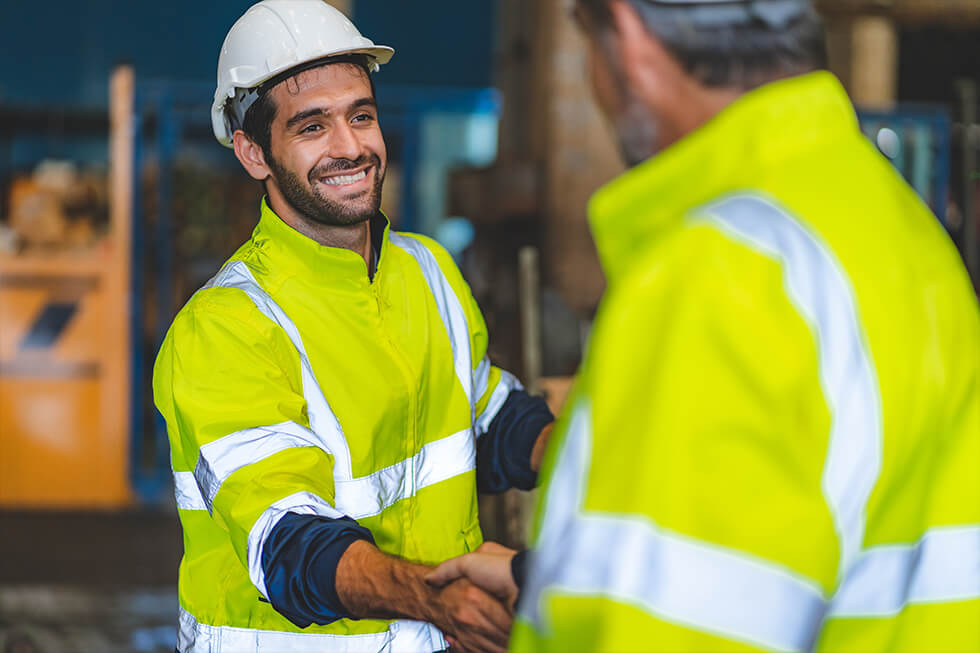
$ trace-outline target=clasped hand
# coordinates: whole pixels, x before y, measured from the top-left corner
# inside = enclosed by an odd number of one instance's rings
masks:
[[[458,601],[446,601],[452,607],[446,621],[452,626],[446,634],[454,651],[490,651],[494,653],[503,653],[506,649],[513,618],[518,589],[511,572],[511,562],[517,551],[489,541],[479,547],[477,551],[446,561],[425,577],[427,583],[448,593],[458,594]]]

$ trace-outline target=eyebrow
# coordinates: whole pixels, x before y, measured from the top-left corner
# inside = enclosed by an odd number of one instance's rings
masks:
[[[322,107],[317,107],[301,111],[292,116],[286,123],[287,130],[309,118],[316,116],[328,116],[332,113],[330,109]],[[376,99],[369,97],[363,97],[354,101],[347,107],[347,111],[351,111],[360,108],[369,106],[370,107],[377,108]]]

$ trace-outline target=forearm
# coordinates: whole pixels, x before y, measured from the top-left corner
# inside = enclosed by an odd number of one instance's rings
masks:
[[[367,541],[357,541],[350,545],[337,566],[336,587],[339,598],[351,616],[362,619],[368,618],[387,619],[405,618],[432,622],[436,621],[433,606],[438,604],[438,591],[428,586],[423,577],[433,569],[427,566],[408,562],[384,553]]]
[[[355,618],[404,618],[429,622],[440,629],[452,647],[467,651],[485,651],[489,653],[504,653],[513,615],[497,599],[465,579],[459,579],[439,589],[429,587],[424,578],[434,568],[408,562],[385,554],[364,540],[352,544],[340,561],[337,572],[337,588],[340,599]]]
[[[553,422],[546,425],[540,432],[536,440],[530,456],[530,466],[533,472],[538,473],[543,459],[549,437],[555,423]]]

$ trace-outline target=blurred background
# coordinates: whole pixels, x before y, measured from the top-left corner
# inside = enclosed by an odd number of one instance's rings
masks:
[[[156,352],[175,313],[252,231],[262,190],[211,135],[209,117],[218,48],[229,27],[251,3],[247,0],[145,2],[49,0],[42,6],[19,2],[0,3],[0,23],[9,27],[0,64],[0,653],[172,651],[175,643],[176,576],[183,543],[173,501],[166,431],[151,401],[149,378]],[[582,40],[567,16],[567,0],[426,0],[335,0],[367,37],[396,48],[396,57],[376,78],[390,165],[383,206],[397,228],[433,235],[456,256],[488,321],[492,357],[558,406],[577,366],[604,284],[584,215],[589,194],[622,170],[608,133],[589,97]],[[859,108],[862,130],[924,198],[962,253],[976,285],[980,279],[977,86],[980,81],[980,0],[823,0],[830,63]],[[487,537],[519,545],[529,499],[515,495],[480,503]]]

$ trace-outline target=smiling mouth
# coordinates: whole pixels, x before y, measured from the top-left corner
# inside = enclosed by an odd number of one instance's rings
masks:
[[[339,186],[350,185],[358,182],[366,178],[368,169],[365,169],[350,175],[341,175],[325,177],[321,178],[320,181],[328,185]]]

